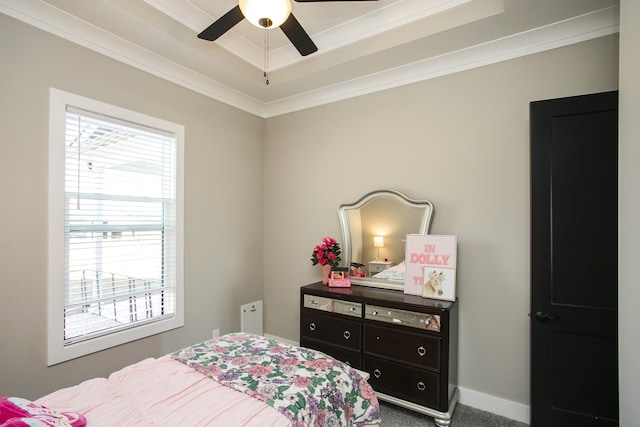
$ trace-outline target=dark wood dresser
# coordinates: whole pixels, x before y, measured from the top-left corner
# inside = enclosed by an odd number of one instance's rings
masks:
[[[457,303],[430,299],[405,294],[401,291],[383,289],[354,285],[348,288],[332,288],[320,282],[301,287],[300,344],[326,353],[370,374],[369,382],[376,392],[379,399],[434,417],[438,426],[450,426],[451,416],[458,399],[457,376]]]

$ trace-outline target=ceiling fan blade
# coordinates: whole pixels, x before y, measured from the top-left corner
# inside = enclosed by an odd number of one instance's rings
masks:
[[[238,5],[232,9],[213,23],[199,34],[198,33],[198,38],[210,41],[214,41],[229,30],[245,18],[241,11],[239,5]]]
[[[287,37],[296,48],[302,56],[306,56],[319,50],[293,14],[290,14],[288,18],[280,27],[281,29]]]
[[[344,1],[379,1],[377,0],[294,0],[297,2],[326,2],[333,1],[331,2]]]

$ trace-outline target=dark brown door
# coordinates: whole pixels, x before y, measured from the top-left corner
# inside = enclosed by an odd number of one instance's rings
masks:
[[[533,427],[574,426],[618,426],[617,295],[617,160],[618,95],[616,91],[597,94],[534,102],[530,104],[531,146],[531,418]]]

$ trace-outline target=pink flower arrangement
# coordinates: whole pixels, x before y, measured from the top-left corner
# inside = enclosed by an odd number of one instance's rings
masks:
[[[321,244],[317,245],[313,250],[311,261],[314,266],[318,264],[323,265],[327,264],[333,267],[338,267],[341,260],[341,250],[339,245],[336,240],[330,237],[324,237]]]

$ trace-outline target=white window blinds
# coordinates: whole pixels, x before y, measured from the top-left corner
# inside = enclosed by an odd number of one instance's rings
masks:
[[[64,205],[64,346],[148,323],[172,317],[176,309],[176,137],[170,133],[72,107],[67,105],[65,127]]]

